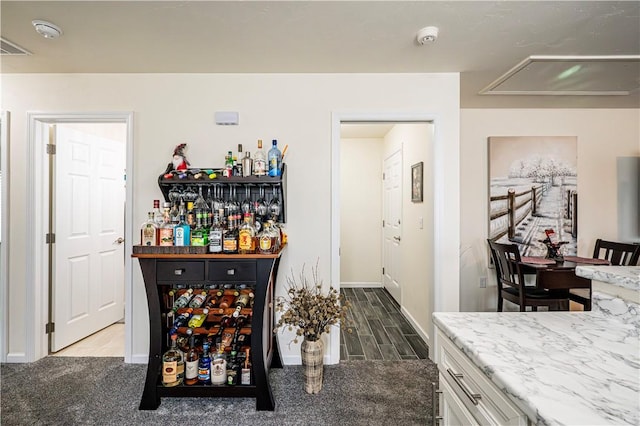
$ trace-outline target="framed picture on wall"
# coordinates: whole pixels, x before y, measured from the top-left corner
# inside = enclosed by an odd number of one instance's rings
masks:
[[[411,166],[411,201],[415,203],[423,202],[423,162],[419,162]]]

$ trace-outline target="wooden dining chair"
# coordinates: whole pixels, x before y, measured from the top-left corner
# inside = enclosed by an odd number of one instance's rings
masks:
[[[634,244],[617,242],[597,239],[594,248],[593,258],[610,260],[611,265],[633,266],[637,265],[640,257],[640,245]],[[591,310],[591,306],[592,298],[591,289],[571,289],[569,293],[569,299],[574,302],[582,305],[585,311]]]
[[[536,311],[538,306],[546,306],[551,310],[569,310],[569,304],[568,293],[565,291],[558,291],[539,289],[535,286],[526,286],[523,272],[520,265],[521,257],[517,244],[503,244],[487,239],[496,269],[498,289],[498,310],[500,313],[503,309],[503,298],[519,306],[519,310],[522,312],[526,311],[526,307],[530,306],[533,311]]]
[[[636,244],[616,242],[597,239],[595,245],[593,258],[605,259],[610,261],[611,265],[632,266],[637,265],[640,258],[640,245]]]

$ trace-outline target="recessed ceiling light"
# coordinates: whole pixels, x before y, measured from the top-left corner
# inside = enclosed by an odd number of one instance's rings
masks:
[[[426,45],[424,44],[435,42],[438,36],[439,31],[438,27],[432,26],[428,26],[419,30],[416,35],[416,41],[421,45]]]
[[[39,34],[48,39],[58,38],[62,33],[62,30],[56,25],[46,21],[40,20],[33,20],[32,23],[35,29]]]

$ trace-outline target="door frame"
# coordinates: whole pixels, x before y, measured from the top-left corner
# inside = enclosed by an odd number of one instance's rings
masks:
[[[9,255],[8,251],[9,241],[9,192],[9,183],[8,156],[9,152],[8,148],[10,133],[10,112],[2,110],[0,120],[1,125],[0,134],[0,169],[2,172],[2,180],[0,190],[1,195],[2,215],[0,223],[0,229],[2,237],[2,241],[0,249],[0,308],[2,312],[1,316],[2,326],[0,326],[0,362],[6,362],[8,345],[7,336],[7,327],[9,318],[8,311],[7,286],[9,274]]]
[[[433,142],[434,148],[433,163],[424,166],[433,168],[433,227],[434,243],[433,300],[428,307],[430,316],[433,312],[444,310],[447,300],[453,297],[457,298],[458,289],[448,289],[442,282],[442,277],[450,275],[444,271],[449,267],[445,261],[448,243],[446,240],[447,232],[444,228],[447,224],[445,209],[446,155],[445,142],[440,135],[439,131],[441,120],[437,115],[425,112],[332,112],[331,145],[331,264],[331,281],[336,289],[340,289],[340,143],[341,139],[340,130],[342,123],[365,122],[428,122],[433,124],[434,128]],[[338,363],[340,358],[340,333],[331,333],[330,348],[330,363]],[[433,338],[433,326],[428,332]],[[457,269],[457,263],[449,262],[453,264]]]
[[[133,233],[131,224],[133,219],[133,112],[94,112],[90,113],[74,112],[63,113],[47,112],[27,112],[27,122],[28,158],[30,171],[27,177],[27,259],[32,259],[32,265],[27,265],[26,278],[26,302],[34,308],[24,310],[21,320],[24,325],[26,341],[25,362],[32,362],[48,355],[48,338],[45,328],[48,317],[48,248],[44,238],[48,228],[48,214],[39,214],[35,213],[48,211],[49,201],[48,189],[49,179],[49,168],[45,146],[47,138],[42,138],[38,129],[44,124],[71,123],[122,123],[126,125],[126,184],[125,207],[125,265],[124,269],[125,321],[125,362],[131,362],[132,356],[132,245]]]

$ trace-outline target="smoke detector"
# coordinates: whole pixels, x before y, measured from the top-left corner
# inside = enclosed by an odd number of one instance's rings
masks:
[[[432,26],[428,26],[419,30],[416,35],[416,41],[421,45],[426,45],[424,44],[435,42],[438,36],[439,31],[438,27]]]
[[[32,24],[37,32],[45,38],[50,39],[57,38],[62,34],[62,30],[56,25],[46,21],[40,20],[33,20]]]

